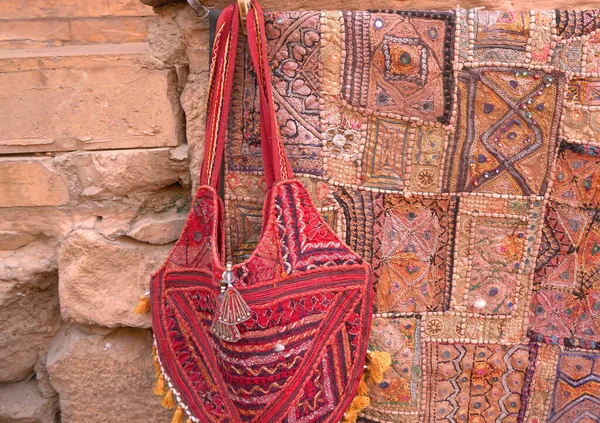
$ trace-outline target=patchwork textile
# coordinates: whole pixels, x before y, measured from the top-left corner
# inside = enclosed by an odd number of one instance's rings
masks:
[[[380,384],[370,383],[371,405],[360,413],[363,422],[454,422],[458,423],[517,422],[600,422],[600,10],[504,12],[458,9],[449,11],[273,12],[265,14],[268,55],[278,124],[294,172],[304,184],[323,218],[355,252],[372,265],[375,277],[373,317],[369,349],[392,354],[392,365]],[[260,236],[265,188],[260,151],[259,95],[249,56],[240,53],[229,126],[225,178],[227,226],[226,246],[234,261],[246,260]]]

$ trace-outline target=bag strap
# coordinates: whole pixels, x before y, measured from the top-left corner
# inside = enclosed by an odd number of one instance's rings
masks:
[[[239,31],[238,7],[235,3],[222,11],[218,21],[212,57],[212,65],[210,73],[207,107],[207,119],[205,133],[205,148],[200,179],[201,185],[210,185],[218,189],[224,150],[235,68],[236,50]],[[249,48],[257,80],[260,97],[260,121],[261,145],[266,183],[269,189],[277,181],[293,178],[293,173],[280,136],[273,103],[271,82],[266,49],[266,41],[263,11],[256,1],[252,0],[250,12],[247,21]]]

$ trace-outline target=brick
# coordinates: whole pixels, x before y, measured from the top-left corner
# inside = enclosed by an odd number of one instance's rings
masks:
[[[0,93],[0,113],[3,117],[3,129],[0,140],[0,154],[49,151],[88,150],[147,147],[174,146],[183,141],[183,118],[178,99],[176,70],[155,69],[147,53],[148,45],[144,43],[122,44],[101,44],[94,46],[75,46],[40,49],[0,51],[0,86],[5,87]]]
[[[104,0],[100,1],[78,0],[12,0],[0,2],[0,16],[2,20],[17,19],[49,18],[64,17],[89,17],[112,16],[149,16],[153,14],[152,9],[144,5],[138,0]]]
[[[31,206],[55,206],[64,205],[69,202],[69,194],[67,186],[63,179],[53,168],[51,159],[45,158],[40,159],[28,158],[21,158],[10,159],[2,158],[0,162],[0,207]]]
[[[0,25],[0,50],[7,49],[16,49],[54,47],[68,45],[102,43],[135,43],[147,41],[149,17],[109,17],[103,18],[69,19],[60,18],[54,19],[36,19],[3,21]]]
[[[149,149],[113,150],[108,151],[67,153],[56,157],[56,166],[69,182],[72,193],[76,196],[94,198],[124,197],[136,192],[144,192],[155,191],[173,184],[189,185],[189,173],[187,165],[187,157],[172,158],[171,153],[174,149],[164,148]]]

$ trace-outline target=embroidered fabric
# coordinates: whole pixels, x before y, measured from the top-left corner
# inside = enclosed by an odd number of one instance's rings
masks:
[[[267,47],[278,126],[293,170],[309,192],[323,218],[352,249],[374,268],[375,298],[369,348],[392,353],[392,366],[381,383],[368,382],[372,404],[361,413],[363,422],[600,422],[600,178],[600,10],[496,11],[456,8],[450,11],[340,11],[270,12],[265,14]],[[229,219],[225,243],[233,260],[243,260],[254,247],[261,227],[261,204],[266,192],[259,146],[259,98],[248,56],[239,54],[226,151],[225,206]]]

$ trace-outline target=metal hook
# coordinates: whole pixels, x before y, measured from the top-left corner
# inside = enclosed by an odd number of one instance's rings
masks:
[[[203,4],[197,0],[187,0],[189,6],[193,9],[197,16],[195,17],[200,20],[204,19],[209,16],[209,11],[207,7]]]

